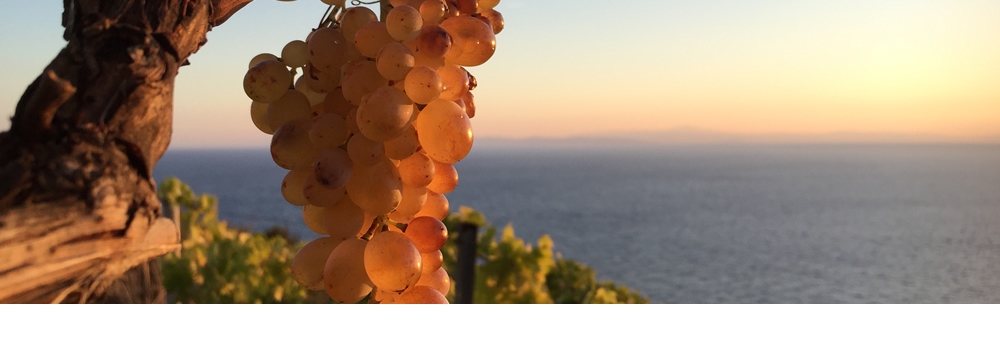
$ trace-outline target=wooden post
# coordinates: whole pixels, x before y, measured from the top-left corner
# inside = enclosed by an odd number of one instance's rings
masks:
[[[456,263],[456,274],[455,278],[456,288],[455,303],[462,304],[469,304],[473,303],[473,294],[475,283],[475,276],[474,278],[477,246],[478,227],[474,224],[462,222],[459,226],[459,236],[457,240],[458,252]]]

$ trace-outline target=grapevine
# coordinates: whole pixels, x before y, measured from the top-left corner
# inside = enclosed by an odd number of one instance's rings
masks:
[[[390,0],[381,20],[359,0],[323,0],[329,6],[317,26],[302,40],[291,40],[278,55],[264,53],[252,58],[243,87],[251,101],[251,120],[262,133],[271,134],[271,155],[276,165],[288,170],[280,189],[286,201],[302,208],[303,220],[311,230],[324,236],[308,243],[294,256],[292,274],[298,283],[310,290],[325,290],[335,302],[356,303],[368,296],[371,303],[448,303],[445,297],[451,286],[450,276],[441,266],[447,231],[442,221],[450,212],[446,195],[457,187],[458,177],[454,164],[466,157],[474,143],[471,120],[476,113],[473,91],[479,83],[466,67],[480,66],[491,58],[496,48],[495,36],[503,30],[503,17],[495,8],[500,0]]]

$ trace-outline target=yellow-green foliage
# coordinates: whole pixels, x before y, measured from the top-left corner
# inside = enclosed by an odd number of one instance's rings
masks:
[[[165,208],[178,215],[183,240],[180,254],[169,254],[162,259],[163,283],[172,301],[183,303],[300,303],[329,302],[324,291],[307,291],[294,282],[290,268],[294,254],[306,243],[290,240],[285,236],[254,234],[230,227],[217,216],[217,200],[213,195],[195,195],[189,187],[174,177],[161,182],[158,192]],[[629,289],[610,282],[597,282],[593,269],[553,252],[553,242],[548,235],[542,236],[534,246],[515,236],[512,226],[508,225],[498,235],[498,229],[488,223],[482,214],[463,207],[459,214],[452,214],[445,222],[449,230],[449,241],[442,249],[445,270],[455,273],[457,227],[460,222],[470,222],[479,226],[475,291],[473,299],[475,303],[648,303],[648,299]],[[449,293],[449,300],[454,300],[453,288]]]
[[[546,277],[546,284],[555,303],[648,303],[648,299],[637,292],[631,290],[626,287],[617,285],[611,281],[597,281],[595,272],[592,268],[572,260],[565,260],[557,253],[556,266]]]
[[[180,210],[180,224],[182,235],[182,250],[180,255],[170,253],[162,259],[163,283],[173,301],[181,303],[300,303],[307,302],[310,296],[306,290],[295,283],[291,274],[290,265],[295,253],[304,243],[291,245],[283,238],[265,236],[231,228],[217,217],[217,198],[210,195],[195,195],[187,185],[173,177],[161,183],[158,191],[165,208]]]
[[[449,230],[449,241],[441,251],[445,258],[444,266],[449,273],[454,273],[455,261],[457,254],[456,240],[459,223],[464,222],[476,224],[480,230],[477,242],[477,259],[473,303],[648,303],[648,299],[629,289],[609,281],[598,283],[593,269],[574,261],[563,259],[560,254],[552,252],[553,242],[548,235],[542,235],[535,247],[516,237],[510,224],[504,227],[498,242],[496,238],[497,228],[489,224],[483,215],[467,207],[462,207],[459,212],[448,217],[445,222]],[[454,289],[448,293],[450,301],[454,296]]]

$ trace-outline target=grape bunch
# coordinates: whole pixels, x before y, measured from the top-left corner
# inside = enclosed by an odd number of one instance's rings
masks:
[[[300,285],[312,290],[325,290],[334,301],[353,304],[369,296],[369,303],[448,303],[446,297],[452,282],[442,266],[441,248],[447,240],[447,230],[441,221],[450,213],[446,195],[458,185],[458,175],[454,165],[468,154],[473,144],[471,120],[476,111],[473,93],[478,81],[466,68],[484,64],[495,53],[495,37],[503,28],[503,17],[494,8],[500,0],[392,0],[382,21],[367,7],[347,7],[344,0],[321,0],[330,6],[321,25],[302,40],[290,41],[279,55],[261,54],[253,58],[244,80],[245,93],[253,100],[249,113],[257,129],[272,136],[270,148],[274,163],[288,171],[281,184],[281,193],[290,204],[303,207],[303,220],[312,231],[325,236],[305,244],[293,259],[292,274]]]

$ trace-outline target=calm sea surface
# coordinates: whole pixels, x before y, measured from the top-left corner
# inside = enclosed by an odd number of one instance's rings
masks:
[[[644,147],[477,148],[457,166],[461,183],[448,197],[454,211],[460,204],[482,211],[495,226],[512,222],[518,236],[533,242],[543,234],[550,234],[561,254],[594,267],[600,279],[622,283],[661,303],[1000,303],[1000,146],[650,146]],[[156,181],[176,175],[199,193],[212,193],[220,198],[220,216],[228,222],[261,230],[273,225],[285,226],[306,239],[315,237],[301,221],[301,210],[284,202],[279,189],[285,171],[274,165],[267,150],[237,151],[187,151],[169,151],[154,170]]]

